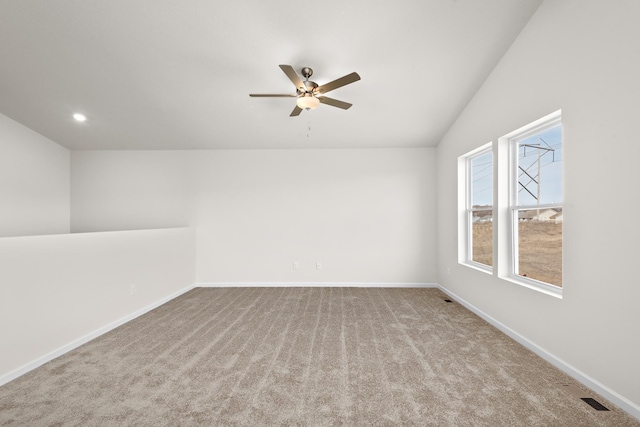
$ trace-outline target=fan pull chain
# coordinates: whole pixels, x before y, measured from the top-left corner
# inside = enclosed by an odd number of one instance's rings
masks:
[[[308,121],[308,125],[307,136],[308,139],[310,136],[311,129],[310,122],[311,121]]]

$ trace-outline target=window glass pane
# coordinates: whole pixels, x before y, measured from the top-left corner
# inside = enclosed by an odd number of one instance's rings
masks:
[[[489,266],[493,266],[493,239],[492,216],[493,194],[493,161],[492,152],[489,150],[470,159],[469,177],[470,183],[470,191],[469,198],[470,204],[469,208],[474,210],[470,211],[471,227],[469,239],[470,239],[470,260]]]
[[[562,134],[561,125],[556,126],[534,135],[517,141],[518,151],[518,183],[517,204],[521,206],[528,205],[562,203]]]
[[[561,287],[562,283],[562,208],[553,209],[533,209],[519,210],[517,227],[518,239],[518,275]]]
[[[492,152],[490,151],[481,155],[471,159],[471,207],[491,207],[493,204],[493,171]]]
[[[492,211],[490,210],[486,211],[472,211],[472,239],[471,256],[473,261],[489,266],[493,266],[493,230]]]

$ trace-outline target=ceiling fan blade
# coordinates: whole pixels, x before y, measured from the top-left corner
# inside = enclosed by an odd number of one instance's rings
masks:
[[[250,97],[296,97],[299,95],[293,94],[249,94]]]
[[[298,89],[304,92],[306,91],[306,87],[301,79],[295,71],[292,66],[288,65],[279,65],[279,66],[282,70],[293,83],[296,87]]]
[[[292,112],[291,111],[290,117],[298,116],[302,111],[302,109],[296,105]]]
[[[321,95],[346,85],[360,80],[360,76],[355,72],[344,76],[326,84],[319,86],[314,92]]]
[[[321,103],[344,109],[349,109],[352,105],[353,104],[330,98],[322,96],[318,96],[317,98]]]

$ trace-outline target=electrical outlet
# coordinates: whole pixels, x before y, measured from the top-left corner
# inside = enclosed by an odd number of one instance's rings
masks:
[[[137,290],[136,284],[131,284],[130,291],[130,295],[135,295]]]
[[[322,263],[319,261],[317,261],[316,264],[316,269],[318,270],[322,269]]]
[[[297,270],[299,269],[299,265],[298,262],[293,262],[292,268],[294,269],[292,270]]]

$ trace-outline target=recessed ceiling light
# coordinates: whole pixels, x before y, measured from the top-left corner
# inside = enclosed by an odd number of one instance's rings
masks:
[[[74,113],[76,114],[73,114],[73,117],[76,121],[83,122],[87,119],[86,118],[83,114],[78,113]]]

